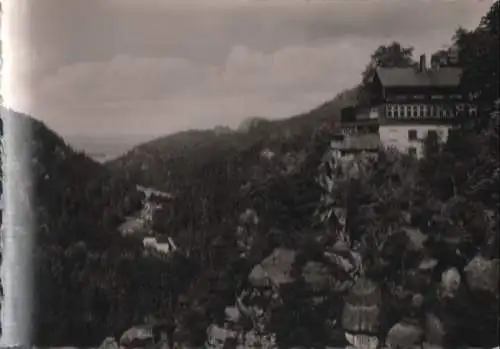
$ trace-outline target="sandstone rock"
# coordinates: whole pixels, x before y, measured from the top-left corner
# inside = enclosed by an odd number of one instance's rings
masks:
[[[422,294],[418,293],[412,296],[412,307],[416,309],[420,309],[422,306],[424,302],[424,298]]]
[[[275,335],[271,334],[260,334],[254,331],[255,330],[251,330],[247,332],[242,336],[243,343],[237,347],[240,349],[260,348],[264,349],[272,349],[276,348],[276,340]]]
[[[241,316],[241,314],[237,306],[230,306],[226,307],[224,312],[225,312],[226,321],[233,323],[237,323]]]
[[[342,328],[348,332],[354,334],[360,333],[377,335],[379,329],[380,311],[382,300],[380,287],[372,281],[364,277],[360,277],[351,289],[346,299],[342,313]]]
[[[149,326],[137,326],[131,328],[123,333],[120,339],[120,346],[128,348],[135,348],[148,346],[154,344],[154,340],[152,328]]]
[[[434,258],[426,257],[421,261],[421,262],[418,267],[419,270],[424,271],[429,271],[434,269],[438,263],[438,260]]]
[[[273,285],[277,286],[284,284],[293,282],[293,279],[291,275],[292,265],[295,260],[296,252],[292,250],[280,248],[276,248],[273,253],[253,268],[248,278],[250,283],[255,287],[269,287]]]
[[[346,339],[354,348],[359,349],[377,349],[379,344],[379,339],[375,336],[370,336],[361,334],[353,335],[355,334],[346,333]]]
[[[459,271],[455,268],[450,268],[442,273],[441,280],[441,289],[442,293],[441,295],[443,298],[448,297],[452,298],[456,296],[461,283],[461,277]]]
[[[408,238],[408,248],[413,251],[420,251],[424,248],[424,244],[427,239],[426,235],[422,233],[420,229],[411,227],[406,227],[402,229]]]
[[[114,337],[108,337],[104,339],[104,340],[101,344],[98,349],[119,349],[119,346]]]
[[[488,260],[481,256],[475,256],[464,269],[466,281],[470,289],[474,291],[483,291],[495,293],[498,292],[499,276],[499,260]]]
[[[355,267],[348,258],[343,257],[335,253],[325,252],[324,253],[325,258],[332,263],[340,268],[345,272],[348,273],[352,272],[355,268]]]
[[[210,325],[207,330],[207,343],[209,347],[218,348],[222,348],[224,345],[227,339],[233,339],[237,337],[237,333],[234,331],[214,325]]]
[[[349,247],[346,242],[342,241],[343,240],[339,240],[335,242],[335,243],[332,247],[332,251],[336,253],[349,253],[350,250]]]
[[[244,224],[257,225],[259,222],[259,218],[255,210],[248,208],[240,215],[240,222],[242,222]]]
[[[387,336],[386,343],[390,349],[404,348],[419,348],[422,343],[423,335],[423,331],[418,324],[414,321],[409,319],[405,319],[394,325],[389,331]]]

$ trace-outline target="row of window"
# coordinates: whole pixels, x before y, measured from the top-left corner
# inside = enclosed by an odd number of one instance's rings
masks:
[[[387,97],[387,101],[400,101],[411,100],[422,100],[426,99],[437,100],[449,99],[454,100],[459,100],[463,98],[463,96],[459,94],[443,95],[436,94],[434,95],[414,94],[416,95],[401,94],[397,94],[395,95],[390,95]]]
[[[416,104],[388,104],[386,107],[386,117],[390,119],[413,119],[436,118],[452,118],[456,112],[460,112],[464,111],[473,117],[476,113],[476,108],[465,104],[458,104],[455,109],[449,108],[445,108],[438,105]]]
[[[454,117],[450,110],[439,106],[422,104],[409,104],[405,105],[397,104],[386,105],[386,117],[390,119],[408,119],[413,118],[417,119],[430,118],[443,118]]]

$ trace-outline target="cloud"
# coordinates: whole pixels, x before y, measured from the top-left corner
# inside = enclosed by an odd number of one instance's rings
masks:
[[[359,77],[351,73],[362,66],[366,57],[364,45],[354,42],[343,42],[336,45],[312,47],[291,46],[269,54],[240,45],[233,47],[222,66],[198,64],[185,58],[171,57],[159,58],[119,55],[108,61],[100,62],[84,62],[62,67],[52,75],[42,80],[33,96],[33,103],[41,118],[45,118],[65,128],[75,125],[73,119],[67,116],[85,114],[87,118],[96,118],[96,124],[80,121],[81,127],[89,132],[113,132],[123,124],[151,125],[149,131],[170,132],[195,125],[212,126],[219,123],[235,125],[249,115],[263,115],[273,118],[289,116],[312,107],[332,97],[342,89],[356,82]]]

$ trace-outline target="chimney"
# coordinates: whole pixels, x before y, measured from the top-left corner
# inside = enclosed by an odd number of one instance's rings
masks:
[[[425,54],[421,54],[423,55],[420,55],[419,66],[419,70],[420,72],[424,72],[426,69],[426,59]]]

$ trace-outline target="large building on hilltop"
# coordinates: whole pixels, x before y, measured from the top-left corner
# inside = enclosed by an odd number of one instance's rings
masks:
[[[418,66],[405,68],[389,68],[377,67],[372,81],[371,92],[371,106],[365,110],[358,107],[353,120],[347,121],[347,117],[351,112],[346,107],[343,111],[342,128],[346,135],[359,134],[359,129],[368,130],[372,133],[376,126],[381,145],[385,147],[394,147],[400,151],[419,157],[423,154],[423,141],[429,133],[435,133],[441,141],[445,141],[451,128],[458,123],[460,117],[474,115],[476,111],[469,101],[468,97],[463,93],[460,85],[461,69],[455,65],[445,65],[439,57],[433,60],[431,67],[427,67],[425,55],[421,55]]]

